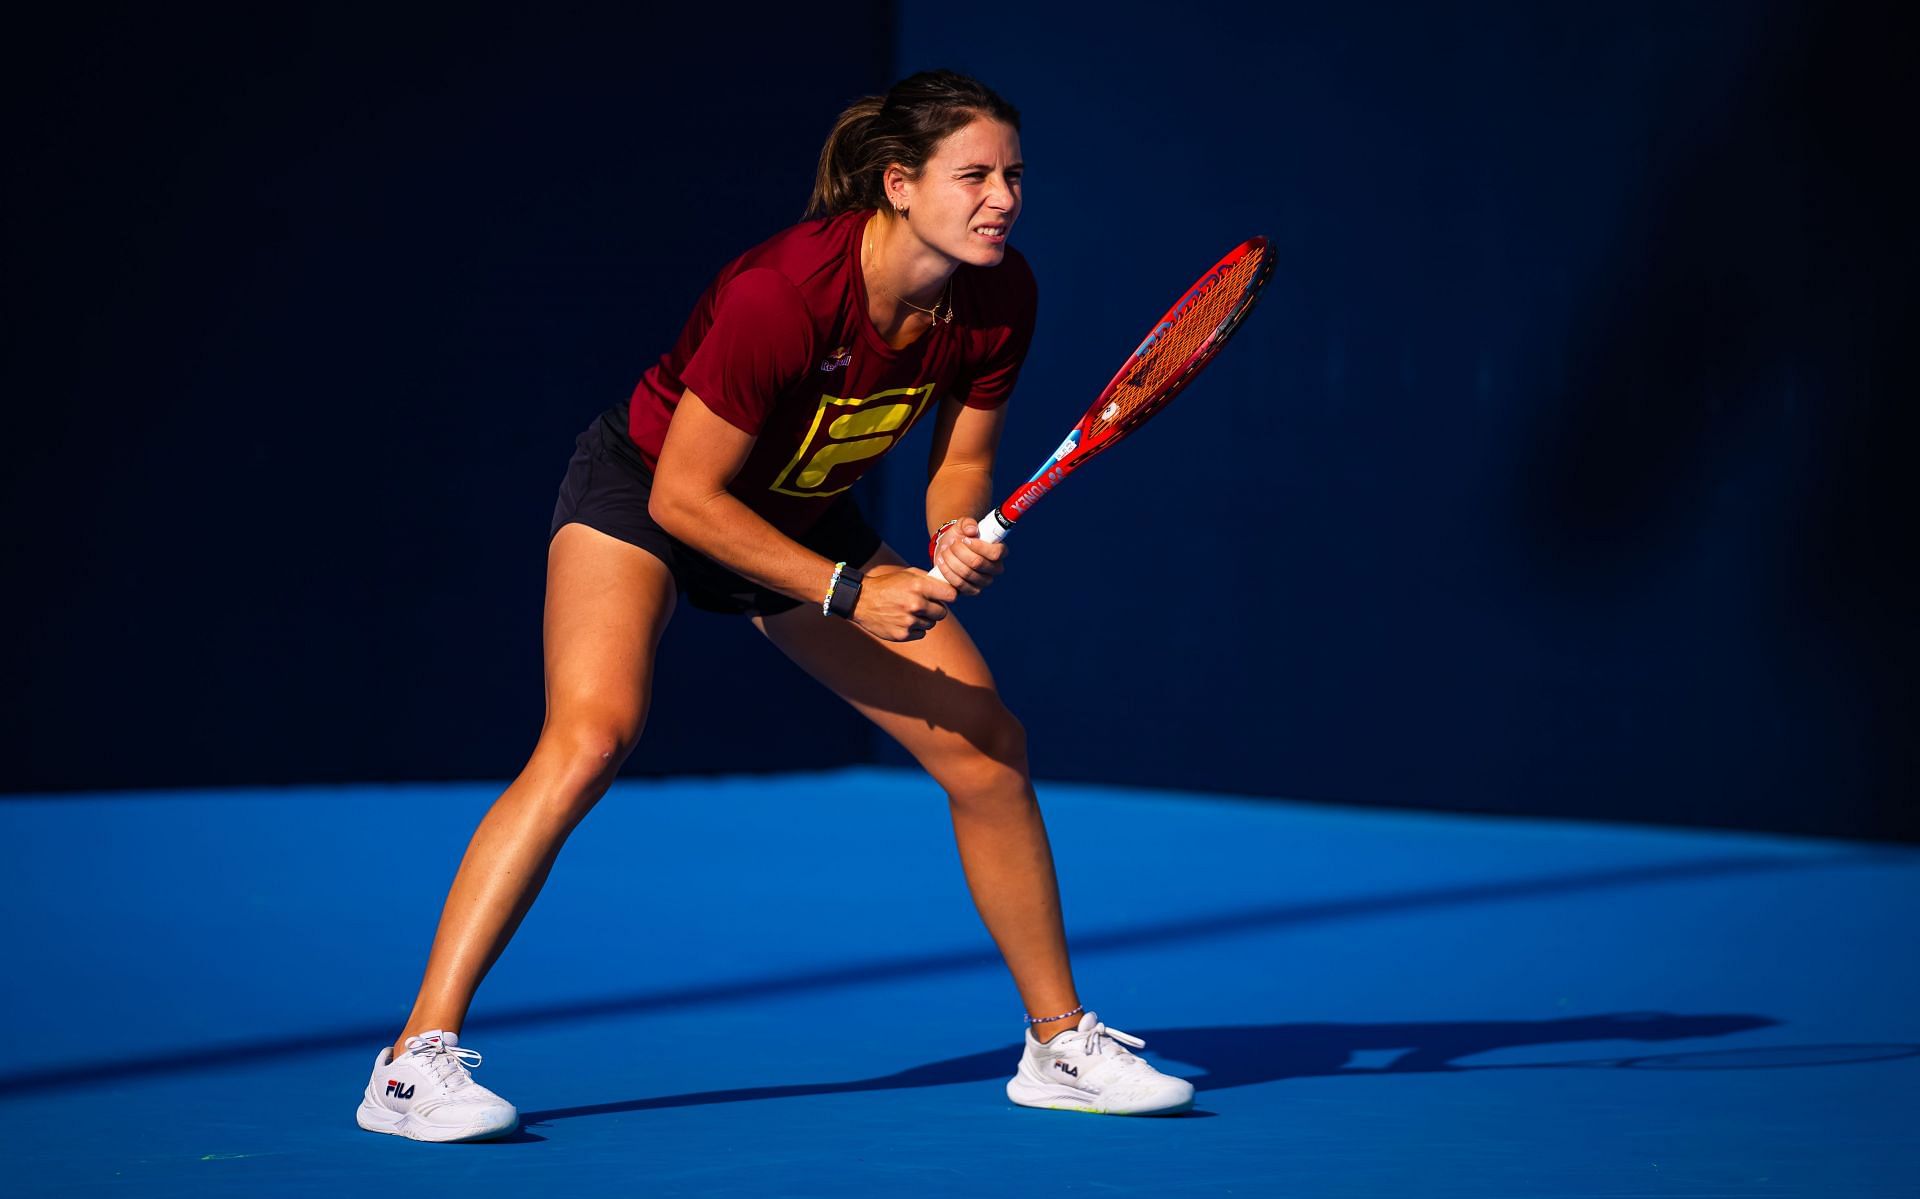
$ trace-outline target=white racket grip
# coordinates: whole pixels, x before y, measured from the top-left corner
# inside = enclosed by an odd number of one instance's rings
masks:
[[[996,509],[979,519],[979,540],[989,544],[997,543],[1005,539],[1012,527],[1001,520],[999,510]],[[929,573],[931,577],[943,582],[950,583],[936,566]]]

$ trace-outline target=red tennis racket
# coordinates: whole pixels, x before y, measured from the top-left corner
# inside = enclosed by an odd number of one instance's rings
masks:
[[[979,520],[981,541],[1000,542],[1037,502],[1068,476],[1139,428],[1178,394],[1218,352],[1243,322],[1273,272],[1273,258],[1267,238],[1257,236],[1239,245],[1200,278],[1162,318],[1097,397],[1069,435],[1032,477],[1013,491],[1001,505]],[[936,567],[930,574],[947,582]]]

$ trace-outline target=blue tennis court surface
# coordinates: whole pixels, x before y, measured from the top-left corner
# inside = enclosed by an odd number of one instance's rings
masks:
[[[494,785],[383,786],[18,799],[0,804],[0,863],[6,868],[0,1080],[8,1194],[246,1195],[433,1194],[861,1195],[1678,1196],[1913,1196],[1920,1191],[1920,852],[1776,837],[1328,808],[1061,784],[1042,785],[1083,997],[1109,1024],[1148,1039],[1148,1056],[1202,1088],[1192,1116],[1128,1120],[1016,1109],[1001,1091],[1017,1057],[1020,1005],[966,896],[939,791],[918,774],[866,769],[800,776],[621,782],[582,827],[476,1004],[462,1040],[486,1056],[476,1078],[520,1106],[526,1129],[502,1144],[435,1146],[360,1132],[352,1115],[373,1058],[406,1016],[446,886]]]

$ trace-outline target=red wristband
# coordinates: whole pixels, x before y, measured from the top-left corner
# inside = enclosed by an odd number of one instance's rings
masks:
[[[963,518],[953,518],[946,521],[935,530],[930,538],[928,550],[928,557],[930,562],[934,559],[937,549],[938,542],[942,534],[949,528],[960,523]]]

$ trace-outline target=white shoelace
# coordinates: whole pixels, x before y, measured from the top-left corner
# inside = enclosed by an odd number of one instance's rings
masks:
[[[1084,1054],[1106,1053],[1105,1040],[1110,1039],[1135,1049],[1145,1048],[1145,1041],[1116,1029],[1110,1028],[1103,1023],[1096,1022],[1094,1026],[1084,1034]]]
[[[423,1058],[421,1065],[443,1084],[453,1088],[471,1084],[472,1080],[461,1067],[468,1069],[477,1068],[484,1059],[477,1051],[463,1047],[448,1047],[439,1041],[435,1041],[409,1051],[409,1055]]]

